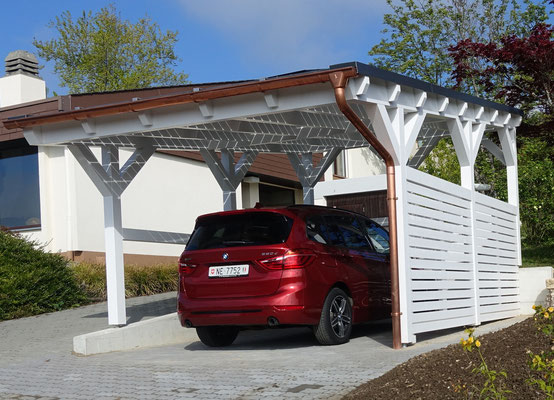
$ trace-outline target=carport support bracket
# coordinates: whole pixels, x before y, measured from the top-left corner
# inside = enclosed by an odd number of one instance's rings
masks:
[[[221,150],[221,159],[219,159],[215,151],[207,149],[199,149],[204,160],[219,184],[223,192],[223,209],[226,211],[237,209],[236,194],[236,190],[242,180],[253,163],[258,153],[257,151],[248,151],[243,154],[236,164],[234,162],[234,153],[232,150],[224,149]]]
[[[287,155],[291,164],[295,171],[303,188],[303,204],[314,204],[315,199],[314,192],[314,188],[330,165],[332,164],[343,149],[341,148],[334,148],[323,156],[318,166],[314,167],[313,162],[312,153],[304,153],[300,155],[293,153],[288,153]]]

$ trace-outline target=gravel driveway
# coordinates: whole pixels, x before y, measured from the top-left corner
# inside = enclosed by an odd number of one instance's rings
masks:
[[[206,399],[310,398],[315,399],[338,398],[359,384],[378,376],[415,355],[459,341],[462,329],[418,336],[418,344],[396,351],[391,349],[390,321],[355,327],[350,343],[339,346],[318,346],[308,328],[283,329],[241,332],[234,345],[223,349],[210,349],[200,343],[194,330],[188,330],[187,342],[176,345],[82,357],[71,354],[73,336],[106,328],[107,316],[105,302],[81,308],[17,320],[0,322],[0,399],[162,399],[183,398]],[[175,292],[127,300],[128,319],[133,322],[175,311]],[[520,321],[523,317],[483,325],[478,332],[495,330]]]

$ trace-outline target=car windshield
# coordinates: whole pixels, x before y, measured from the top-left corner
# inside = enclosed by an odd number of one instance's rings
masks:
[[[198,220],[196,226],[186,247],[186,250],[195,250],[242,246],[256,246],[282,243],[286,241],[292,228],[292,219],[278,213],[266,212],[256,212],[252,213],[225,215],[216,215],[200,218]]]

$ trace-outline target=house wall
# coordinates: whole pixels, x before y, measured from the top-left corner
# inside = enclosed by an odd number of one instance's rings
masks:
[[[122,195],[122,213],[123,227],[128,228],[186,233],[191,233],[197,216],[201,214],[222,210],[222,194],[219,186],[205,163],[171,155],[155,153]],[[88,252],[93,261],[98,261],[104,251],[103,199],[100,193],[69,151],[62,147],[40,147],[39,152],[39,171],[42,226],[40,230],[25,232],[26,235],[46,245],[46,249],[55,252]],[[128,254],[177,257],[183,249],[183,244],[168,244],[124,241],[124,252]],[[131,151],[121,150],[120,155],[120,165],[131,155]],[[237,203],[242,205],[241,186],[237,190]],[[94,149],[95,156],[100,157],[100,149]]]

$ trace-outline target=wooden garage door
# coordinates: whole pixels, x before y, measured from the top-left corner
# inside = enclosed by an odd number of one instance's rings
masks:
[[[384,191],[366,192],[351,194],[326,197],[327,205],[331,207],[335,207],[352,211],[357,212],[371,218],[382,218],[388,216],[387,202],[386,201],[387,192],[385,189]]]

